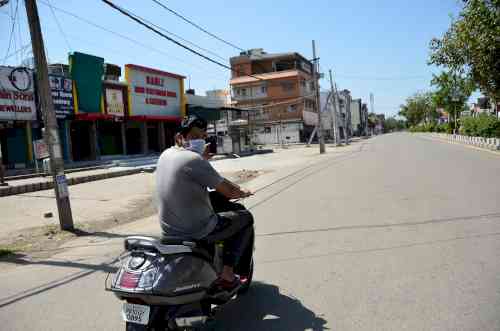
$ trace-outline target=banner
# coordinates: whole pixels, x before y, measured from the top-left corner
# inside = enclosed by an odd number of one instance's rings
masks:
[[[126,79],[129,84],[130,98],[130,115],[172,116],[181,117],[181,99],[183,91],[181,89],[182,81],[185,77],[178,75],[154,69],[143,67],[136,65],[127,64],[125,67],[126,73]]]
[[[34,81],[33,72],[29,69],[22,67],[14,67],[0,66],[0,120],[13,120],[36,121],[36,110],[34,94]]]
[[[62,76],[54,75],[49,75],[49,79],[51,91],[54,107],[56,113],[56,117],[60,119],[64,119],[70,115],[72,115],[74,111],[74,106],[72,90],[72,80]]]
[[[119,88],[105,87],[105,100],[106,110],[107,114],[122,117],[125,115],[125,110],[123,90]]]

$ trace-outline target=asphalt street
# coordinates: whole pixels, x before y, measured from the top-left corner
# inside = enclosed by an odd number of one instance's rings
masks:
[[[381,136],[346,147],[329,148],[326,155],[317,158],[309,165],[293,165],[260,177],[246,185],[253,190],[261,188],[246,204],[255,215],[257,238],[255,283],[248,294],[222,308],[217,315],[216,330],[500,330],[500,155],[401,133]],[[157,219],[152,217],[88,238],[81,238],[67,245],[73,247],[49,259],[31,262],[22,257],[12,263],[0,265],[0,326],[1,331],[58,330],[124,330],[119,301],[110,293],[103,291],[106,273],[114,270],[111,261],[120,253],[122,238],[127,234],[158,233]]]

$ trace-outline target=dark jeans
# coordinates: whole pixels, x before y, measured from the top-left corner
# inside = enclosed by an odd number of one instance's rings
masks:
[[[218,216],[218,222],[215,229],[203,239],[208,243],[214,243],[218,241],[224,241],[223,262],[225,266],[235,267],[244,254],[249,250],[253,249],[254,232],[253,225],[253,215],[240,204],[233,203],[228,200],[217,192],[211,192],[210,195],[212,205]]]

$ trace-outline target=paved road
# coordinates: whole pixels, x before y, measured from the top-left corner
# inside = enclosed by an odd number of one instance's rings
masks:
[[[379,137],[356,145],[339,154],[332,150],[317,163],[304,169],[287,169],[290,176],[261,191],[247,204],[255,214],[257,223],[256,284],[243,299],[227,306],[218,314],[217,330],[500,330],[500,157],[490,153],[423,139],[407,134],[393,134]],[[112,268],[103,264],[119,252],[121,237],[124,233],[155,232],[155,220],[150,218],[111,233],[104,233],[86,243],[73,242],[74,248],[49,260],[8,269],[0,275],[0,330],[122,330],[119,302],[102,290],[105,272]],[[278,177],[261,177],[249,185],[256,187]]]

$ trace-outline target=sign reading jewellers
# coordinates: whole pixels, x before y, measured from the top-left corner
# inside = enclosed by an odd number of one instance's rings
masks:
[[[0,66],[0,120],[12,121],[13,120],[32,121],[36,120],[36,108],[34,94],[34,80],[33,73],[30,69],[22,67],[16,67]]]

